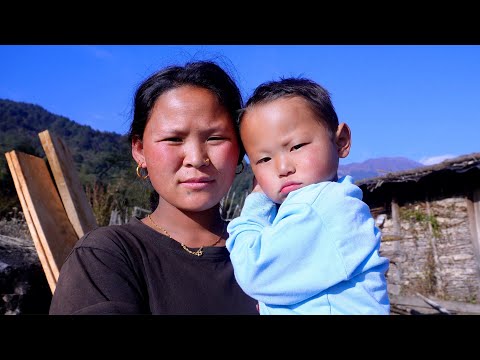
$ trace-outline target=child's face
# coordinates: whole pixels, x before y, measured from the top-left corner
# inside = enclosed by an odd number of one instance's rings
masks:
[[[336,142],[336,133],[334,140],[330,136],[325,125],[320,122],[305,100],[299,96],[291,98],[282,98],[263,104],[257,104],[246,112],[242,119],[240,133],[256,179],[266,195],[276,203],[282,203],[290,192],[305,186],[327,180],[336,180],[339,158],[348,155],[350,140],[350,134],[348,130],[348,149],[346,153],[341,150]],[[346,125],[342,124],[339,129]]]

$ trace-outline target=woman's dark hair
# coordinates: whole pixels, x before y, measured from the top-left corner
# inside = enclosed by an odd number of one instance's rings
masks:
[[[297,78],[292,77],[288,78],[282,78],[277,81],[271,81],[263,83],[257,87],[252,95],[248,100],[245,107],[241,112],[239,118],[239,124],[244,114],[248,108],[260,103],[266,103],[282,97],[290,97],[297,96],[301,97],[307,101],[318,118],[326,124],[331,136],[335,134],[339,124],[337,115],[331,100],[329,92],[317,83],[307,78]]]
[[[220,66],[213,62],[209,61],[198,61],[185,64],[185,66],[169,66],[155,73],[142,82],[135,93],[134,101],[133,118],[130,127],[128,138],[130,144],[134,138],[142,139],[144,131],[155,103],[159,96],[172,89],[187,85],[195,86],[207,89],[214,93],[220,102],[228,111],[232,119],[240,148],[240,154],[238,163],[241,163],[245,153],[240,137],[237,122],[238,110],[242,108],[243,104],[242,97],[239,88],[230,76]]]

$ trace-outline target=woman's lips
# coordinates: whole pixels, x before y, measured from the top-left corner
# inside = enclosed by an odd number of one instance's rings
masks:
[[[187,188],[194,190],[200,190],[204,189],[208,187],[215,182],[214,181],[214,180],[207,178],[195,178],[193,179],[189,179],[181,182],[181,185]]]

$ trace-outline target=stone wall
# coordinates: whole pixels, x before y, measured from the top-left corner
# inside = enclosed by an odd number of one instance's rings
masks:
[[[375,214],[377,224],[382,232],[381,254],[390,259],[391,263],[387,275],[389,286],[389,292],[395,295],[414,295],[418,292],[426,296],[430,295],[441,299],[477,303],[479,299],[480,289],[480,274],[478,262],[474,252],[467,209],[467,199],[460,197],[439,200],[419,202],[399,205],[396,211],[392,205],[392,211]]]

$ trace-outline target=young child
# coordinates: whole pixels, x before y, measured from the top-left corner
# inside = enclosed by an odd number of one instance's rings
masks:
[[[340,158],[344,158],[350,153],[351,133],[347,124],[339,122],[328,91],[313,81],[303,78],[287,78],[260,85],[249,100],[239,118],[240,134],[255,177],[253,191],[247,197],[240,216],[232,220],[228,226],[229,237],[226,241],[237,281],[244,291],[259,302],[259,314],[389,314],[390,306],[385,275],[389,265],[389,259],[379,256],[380,232],[376,227],[368,206],[362,200],[362,192],[349,175],[338,179],[337,172]]]

